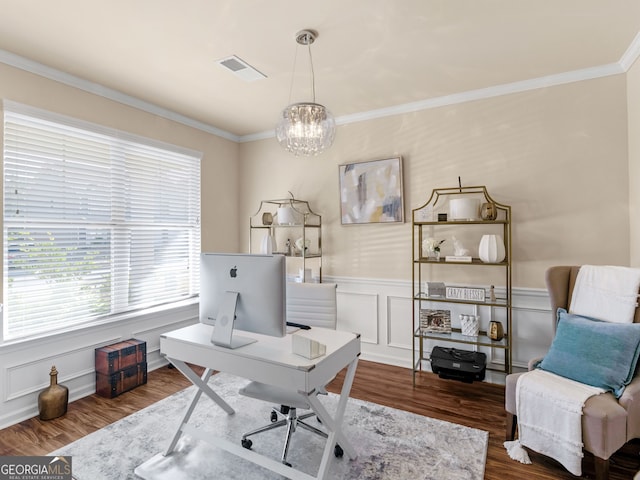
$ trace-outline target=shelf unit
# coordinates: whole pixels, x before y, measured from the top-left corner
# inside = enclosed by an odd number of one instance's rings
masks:
[[[487,364],[487,369],[511,374],[512,364],[512,296],[511,207],[497,202],[492,199],[484,186],[433,189],[428,202],[412,211],[412,276],[413,320],[412,324],[413,344],[413,383],[415,387],[416,375],[430,359],[425,353],[425,343],[443,342],[471,346],[475,351],[479,348],[500,349],[504,351],[504,365],[501,369]],[[455,232],[468,232],[472,230],[484,234],[502,234],[506,254],[503,261],[496,263],[486,263],[473,255],[471,262],[455,262],[426,257],[422,249],[424,240],[436,236],[438,231]],[[460,326],[455,324],[455,317],[451,316],[451,333],[426,332],[420,328],[420,310],[446,304],[462,310],[472,305],[476,316],[480,310],[490,314],[488,319],[481,315],[481,328],[477,336],[467,336],[462,334]],[[501,280],[501,284],[496,281],[499,291],[493,299],[487,294],[484,301],[476,301],[455,299],[444,296],[430,296],[426,294],[425,282],[440,282],[443,275],[457,279],[454,286],[464,286],[464,275],[468,268],[474,269],[477,276]],[[449,201],[454,198],[475,198],[481,203],[494,204],[496,211],[496,219],[444,220],[438,221],[438,214],[448,213]],[[490,320],[500,321],[505,334],[501,340],[493,340],[488,336],[487,327]],[[486,288],[472,284],[470,288]],[[495,269],[504,271],[496,273]]]
[[[291,197],[287,199],[262,200],[258,211],[250,217],[250,253],[267,253],[261,244],[266,236],[272,236],[272,253],[285,255],[287,259],[287,270],[288,276],[300,277],[299,272],[311,269],[311,276],[305,275],[301,281],[310,282],[322,282],[322,220],[320,215],[313,212],[308,202]],[[307,248],[297,248],[301,245]]]

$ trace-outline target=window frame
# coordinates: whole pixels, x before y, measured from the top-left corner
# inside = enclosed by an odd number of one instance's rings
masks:
[[[132,165],[136,166],[133,151],[139,148],[142,156],[154,151],[167,153],[168,158],[175,158],[178,163],[183,161],[185,171],[180,173],[188,176],[186,193],[171,193],[177,197],[176,205],[186,209],[186,213],[178,211],[178,220],[163,222],[157,220],[160,207],[154,207],[157,219],[133,222],[130,217],[114,220],[115,204],[127,204],[126,198],[132,198],[133,194],[119,196],[113,191],[124,192],[126,188],[114,189],[115,181],[110,177],[109,198],[111,202],[108,219],[99,227],[110,230],[111,234],[108,244],[111,273],[109,277],[110,288],[114,292],[108,313],[83,319],[78,319],[46,328],[33,328],[29,331],[12,334],[9,325],[12,306],[9,302],[9,287],[11,262],[8,258],[10,248],[7,239],[7,232],[12,228],[17,227],[26,222],[7,216],[7,202],[3,206],[3,295],[4,309],[0,334],[0,343],[58,334],[68,330],[117,321],[141,311],[152,309],[168,309],[186,301],[192,301],[199,295],[199,263],[201,236],[201,169],[202,153],[156,140],[11,101],[3,100],[3,203],[7,197],[7,149],[6,134],[8,122],[15,122],[25,118],[61,127],[75,133],[84,132],[89,136],[96,135],[105,141],[110,142],[108,171],[112,173],[117,151],[122,148]],[[134,232],[140,237],[149,236],[142,245],[152,250],[159,237],[178,236],[180,245],[188,245],[188,253],[172,253],[188,265],[183,276],[188,276],[186,289],[187,293],[171,300],[137,305],[124,301],[129,306],[122,308],[123,295],[130,297],[132,292],[125,285],[132,274],[114,274],[114,258],[125,256],[133,257],[132,250],[135,246],[132,239]],[[80,231],[92,222],[64,221],[59,224]],[[114,242],[113,233],[119,232],[129,236],[129,242]],[[171,175],[174,171],[165,166],[162,174]],[[34,230],[38,222],[30,224]],[[143,163],[149,159],[141,157]],[[82,159],[89,165],[90,160]],[[164,258],[159,265],[164,265]]]

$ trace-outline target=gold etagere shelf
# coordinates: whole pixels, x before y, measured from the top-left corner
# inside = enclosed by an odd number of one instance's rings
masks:
[[[297,278],[297,280],[308,282],[322,282],[322,217],[313,211],[307,201],[297,199],[292,196],[290,198],[266,200],[261,201],[258,211],[250,217],[250,253],[266,253],[281,254],[287,256],[287,265],[288,275],[298,276],[300,272],[304,272],[304,278]],[[270,236],[267,249],[264,242]]]
[[[412,241],[413,329],[413,382],[415,387],[416,374],[423,370],[423,362],[430,362],[429,355],[424,351],[426,343],[440,342],[469,345],[473,348],[500,349],[504,351],[504,366],[488,364],[487,369],[511,374],[512,366],[512,293],[511,207],[494,201],[484,186],[435,188],[428,201],[412,211]],[[504,242],[505,255],[503,260],[492,263],[486,262],[474,256],[461,261],[448,261],[444,258],[430,258],[423,253],[423,242],[436,231],[443,228],[449,232],[458,230],[481,229],[482,233],[500,231]],[[491,339],[486,329],[480,329],[476,336],[463,335],[461,329],[453,324],[450,333],[425,332],[420,323],[420,312],[424,301],[438,305],[448,304],[478,308],[489,308],[491,320],[497,308],[503,312],[501,316],[505,335],[500,339]],[[504,270],[504,280],[498,286],[499,294],[492,298],[488,296],[484,300],[472,300],[448,298],[444,295],[435,296],[426,294],[423,290],[424,283],[437,280],[443,269],[456,267],[452,276],[459,276],[464,285],[464,267],[484,267]],[[479,208],[478,215],[467,218],[450,218],[450,201],[455,198],[478,199],[478,203],[483,206],[489,204],[494,210],[490,216],[481,216]]]

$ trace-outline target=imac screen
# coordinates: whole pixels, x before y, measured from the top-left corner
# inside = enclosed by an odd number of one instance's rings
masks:
[[[267,335],[281,337],[286,335],[286,282],[285,257],[281,255],[266,255],[201,253],[200,285],[200,299],[199,314],[201,323],[215,325],[221,307],[228,297],[227,292],[237,292],[237,300],[235,306],[235,320],[232,330],[240,330]]]

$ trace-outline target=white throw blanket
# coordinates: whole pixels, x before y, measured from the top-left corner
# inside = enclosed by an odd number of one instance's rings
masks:
[[[601,266],[583,265],[578,272],[571,301],[569,312],[606,321],[620,323],[632,323],[638,300],[638,293],[640,286],[640,269],[617,266]]]
[[[582,430],[582,408],[589,397],[602,393],[603,389],[579,383],[543,370],[536,369],[520,376],[516,388],[516,405],[519,437],[517,441],[503,443],[510,457],[523,463],[531,463],[523,446],[555,459],[574,475],[580,476],[583,453]]]

